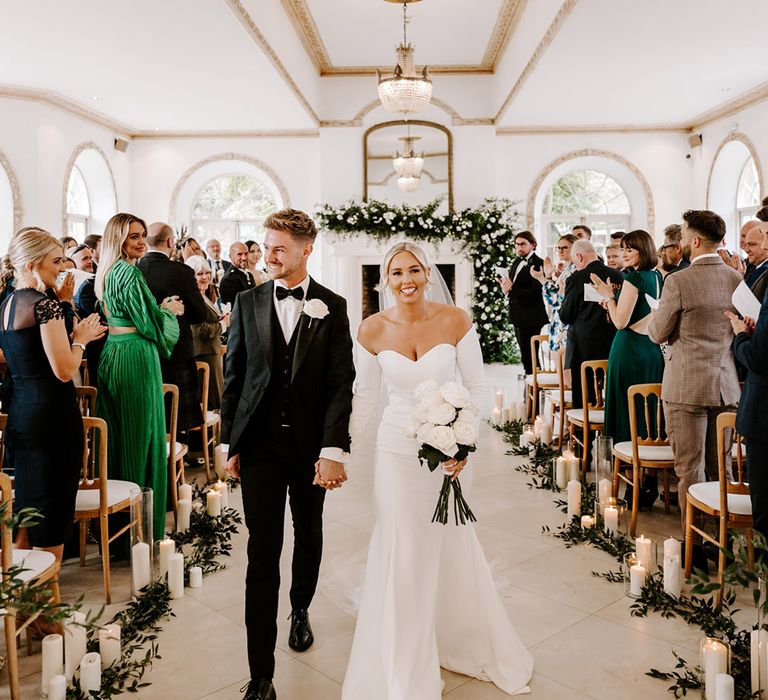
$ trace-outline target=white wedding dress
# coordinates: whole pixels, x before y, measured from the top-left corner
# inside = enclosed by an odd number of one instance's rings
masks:
[[[439,343],[416,361],[388,349],[375,356],[358,344],[357,379],[350,430],[355,448],[373,414],[383,387],[389,399],[377,432],[374,463],[374,493],[376,521],[370,544],[354,641],[342,693],[343,700],[438,700],[443,692],[439,667],[494,683],[509,695],[527,693],[534,661],[516,633],[503,606],[472,524],[454,525],[451,503],[449,524],[443,525],[431,521],[444,473],[439,469],[431,472],[417,460],[418,442],[406,436],[406,428],[413,422],[414,388],[429,378],[441,384],[457,380],[457,369],[476,406],[481,406],[485,391],[483,360],[476,331],[472,327],[457,346]],[[471,507],[471,465],[461,472],[462,489]]]

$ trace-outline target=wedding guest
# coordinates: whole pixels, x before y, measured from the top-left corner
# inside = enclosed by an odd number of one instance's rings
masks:
[[[61,243],[62,247],[65,252],[71,248],[77,247],[78,243],[76,239],[70,236],[63,236],[58,239]]]
[[[93,251],[86,244],[81,244],[73,250],[70,256],[74,262],[77,269],[85,272],[92,273],[94,272],[93,258]]]
[[[184,313],[183,302],[169,297],[158,305],[136,263],[146,252],[147,229],[144,221],[128,213],[118,213],[109,220],[105,229],[101,263],[96,278],[96,294],[102,303],[109,323],[110,332],[99,363],[99,390],[95,412],[106,421],[109,431],[108,458],[112,477],[153,488],[154,532],[161,536],[165,529],[167,480],[166,434],[160,356],[168,359],[179,336],[178,316]]]
[[[221,245],[219,241],[215,239],[210,239],[206,246],[207,259],[212,271],[214,279],[214,284],[218,285],[223,275],[232,267],[232,263],[221,259]]]
[[[62,271],[67,271],[77,269],[75,261],[69,257],[65,257],[62,263]]]
[[[568,326],[565,367],[571,370],[572,400],[574,408],[582,408],[581,364],[586,361],[608,359],[616,329],[599,303],[584,300],[584,286],[591,283],[591,275],[596,274],[601,280],[607,280],[618,289],[622,285],[624,278],[621,273],[608,267],[599,259],[591,242],[582,238],[573,244],[571,254],[576,270],[568,279],[560,312],[560,320]]]
[[[246,241],[245,244],[248,250],[248,270],[252,276],[257,286],[269,280],[269,276],[263,269],[259,269],[257,266],[262,257],[262,250],[258,243],[254,241]]]
[[[206,259],[201,256],[191,256],[185,263],[194,271],[197,287],[206,305],[206,316],[202,322],[191,325],[194,354],[197,361],[205,362],[209,367],[208,410],[218,410],[221,406],[221,397],[223,389],[223,359],[221,349],[221,335],[229,329],[230,313],[221,315],[212,295],[213,286],[211,270]]]
[[[572,227],[572,235],[577,239],[584,239],[591,240],[592,236],[592,231],[590,227],[586,225],[576,225]]]
[[[229,254],[232,265],[228,271],[224,274],[219,283],[219,288],[221,303],[228,304],[233,304],[238,293],[245,291],[254,287],[256,284],[248,269],[249,262],[248,257],[248,249],[244,243],[235,243],[230,246]]]
[[[531,276],[531,269],[540,269],[544,261],[535,253],[537,241],[529,231],[522,231],[515,234],[514,244],[517,257],[510,268],[507,276],[498,278],[501,288],[508,300],[509,318],[515,333],[526,375],[532,374],[531,337],[540,334],[542,328],[548,321],[542,294],[541,284]]]
[[[768,288],[768,270],[765,265],[762,272],[754,281],[750,287],[756,298],[762,303],[766,295]],[[762,237],[761,244],[768,259],[768,223],[761,223],[759,228]]]
[[[743,248],[747,256],[748,266],[748,272],[745,273],[744,280],[751,289],[768,267],[768,252],[763,247],[763,230],[759,221],[757,225],[750,228],[744,239]]]
[[[611,243],[606,248],[606,256],[607,266],[612,269],[619,271],[622,271],[623,267],[623,256],[621,252],[621,247],[619,243]]]
[[[626,232],[622,231],[616,231],[611,233],[609,239],[610,237],[611,244],[615,243],[620,245],[621,240]]]
[[[672,224],[665,227],[663,241],[660,251],[660,256],[662,271],[665,275],[684,269],[689,266],[690,262],[685,258],[681,244],[681,226],[678,224]]]
[[[766,203],[766,200],[763,200],[763,206],[755,215],[757,219],[763,222],[768,222],[768,203]]]
[[[542,285],[542,293],[549,322],[549,343],[552,353],[565,348],[567,328],[560,320],[559,311],[564,297],[565,287],[568,277],[574,272],[575,267],[571,259],[571,248],[576,239],[570,234],[566,234],[559,239],[556,246],[559,259],[558,265],[555,267],[548,256],[544,259],[542,268],[536,269],[531,269],[531,276]]]
[[[636,384],[661,383],[664,371],[664,361],[660,348],[648,336],[648,327],[653,310],[648,299],[659,300],[662,287],[662,275],[655,268],[658,262],[654,241],[648,233],[642,230],[635,230],[624,235],[621,246],[624,260],[624,279],[618,294],[614,293],[612,284],[604,281],[595,274],[591,275],[593,286],[607,300],[605,304],[611,321],[618,329],[610,350],[605,393],[605,435],[613,438],[614,444],[631,441],[627,389]],[[656,476],[646,475],[641,500],[644,507],[652,505],[658,495]],[[642,411],[640,417],[640,434],[646,434]]]
[[[149,226],[147,238],[148,251],[137,264],[158,304],[167,298],[176,298],[183,304],[184,312],[178,316],[179,337],[170,356],[160,360],[163,383],[177,385],[179,392],[177,427],[181,434],[202,424],[202,416],[198,393],[197,369],[190,325],[203,322],[207,315],[206,305],[198,290],[193,271],[185,264],[169,259],[174,247],[173,230],[167,223],[155,222]]]
[[[182,262],[186,262],[190,257],[195,256],[204,257],[204,254],[197,241],[191,237],[185,237],[178,244],[181,255]]]
[[[741,276],[722,261],[717,251],[726,233],[725,221],[714,212],[689,210],[683,214],[681,245],[685,256],[692,262],[689,267],[670,275],[666,278],[658,309],[653,314],[648,330],[650,339],[658,344],[669,343],[669,354],[663,376],[662,395],[667,432],[674,453],[682,527],[684,532],[687,491],[690,486],[701,481],[700,465],[704,464],[707,480],[714,481],[718,479],[716,420],[721,411],[733,410],[741,391],[731,349],[732,331],[724,312],[731,310],[731,295],[741,281]]]
[[[63,309],[59,303],[45,294],[46,289],[55,288],[63,259],[63,251],[60,241],[41,229],[29,228],[12,239],[8,254],[3,261],[4,268],[16,274],[16,287],[0,307],[0,342],[13,386],[7,405],[8,421],[5,436],[15,472],[15,509],[36,508],[43,517],[36,525],[19,529],[15,545],[22,548],[36,547],[49,551],[61,562],[64,544],[71,534],[74,521],[75,502],[82,465],[83,429],[72,380],[79,373],[82,356],[87,345],[106,331],[96,315],[87,316],[73,329],[71,339],[65,325]]]
[[[84,238],[83,243],[89,247],[93,252],[92,256],[93,260],[93,272],[96,273],[100,257],[102,235],[98,234],[90,234]]]

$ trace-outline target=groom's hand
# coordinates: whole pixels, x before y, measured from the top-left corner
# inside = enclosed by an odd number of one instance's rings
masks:
[[[235,455],[229,458],[225,466],[225,471],[229,473],[233,478],[240,478],[240,464],[239,455]]]
[[[341,486],[343,482],[347,480],[347,475],[342,463],[320,457],[315,464],[315,477],[312,483],[322,486],[328,490],[332,490]]]

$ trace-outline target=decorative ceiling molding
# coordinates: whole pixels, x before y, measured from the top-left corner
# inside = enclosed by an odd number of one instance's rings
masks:
[[[687,128],[692,131],[698,130],[719,120],[733,115],[745,109],[768,99],[768,82],[765,82],[733,99],[711,109],[695,117],[687,122]]]
[[[535,69],[542,57],[577,4],[578,0],[564,0],[563,4],[534,51],[534,52],[496,114],[495,121],[499,120]]]
[[[645,133],[650,132],[659,133],[687,133],[691,130],[682,124],[596,124],[594,125],[563,125],[537,126],[531,125],[499,127],[495,130],[497,135],[531,135],[576,133]]]
[[[4,154],[0,150],[0,167],[5,173],[8,179],[12,193],[13,207],[13,234],[21,228],[21,224],[23,213],[20,190],[17,177],[10,163]]]
[[[119,211],[117,193],[116,183],[109,159],[99,145],[92,141],[80,143],[74,150],[69,159],[64,173],[62,195],[62,232],[66,233],[68,229],[67,204],[67,194],[69,181],[72,170],[79,156],[86,150],[94,150],[102,157],[109,173],[114,199],[115,207],[115,211]]]
[[[254,166],[266,174],[274,184],[280,195],[284,209],[290,207],[290,200],[287,187],[284,182],[275,170],[265,162],[248,155],[231,152],[227,152],[209,157],[197,162],[186,170],[177,182],[172,192],[169,207],[169,224],[176,225],[176,212],[178,196],[183,186],[196,171],[209,164],[221,161],[242,161]]]
[[[709,209],[710,205],[710,197],[711,183],[715,167],[722,149],[728,144],[732,142],[737,141],[745,145],[753,158],[758,175],[759,192],[765,192],[764,187],[765,181],[763,174],[762,166],[757,149],[751,139],[742,132],[734,131],[727,135],[720,144],[717,149],[710,165],[707,182],[706,193],[706,208]]]
[[[534,181],[528,194],[526,215],[528,228],[533,230],[534,222],[534,211],[536,197],[544,181],[553,170],[565,162],[578,158],[593,156],[606,158],[616,161],[625,167],[636,177],[644,192],[646,201],[647,222],[648,232],[653,236],[655,221],[655,208],[652,190],[648,181],[637,166],[625,158],[612,152],[598,149],[583,149],[564,154],[553,161],[543,168]]]
[[[255,42],[264,52],[278,71],[310,117],[316,125],[320,126],[320,119],[298,86],[289,72],[241,2],[240,0],[224,0],[234,14]]]
[[[308,56],[321,77],[346,77],[375,76],[378,70],[386,72],[391,70],[391,65],[383,66],[334,66],[306,0],[280,0]],[[494,73],[519,22],[526,4],[528,0],[504,0],[492,32],[481,63],[476,65],[464,64],[429,65],[430,72],[434,74],[469,75],[486,75]],[[236,2],[239,0],[227,0],[227,2]]]
[[[102,114],[87,108],[83,105],[68,98],[55,91],[17,86],[0,85],[0,97],[27,100],[43,103],[80,118],[90,123],[114,132],[119,135],[129,137],[136,129]]]
[[[185,139],[203,139],[207,138],[216,139],[247,138],[319,138],[320,133],[318,129],[289,129],[285,130],[245,130],[241,131],[235,130],[223,130],[219,131],[209,130],[171,131],[143,131],[132,134],[133,140],[162,140]]]
[[[485,68],[490,68],[494,73],[520,20],[527,4],[528,0],[505,0],[501,8],[481,64]]]

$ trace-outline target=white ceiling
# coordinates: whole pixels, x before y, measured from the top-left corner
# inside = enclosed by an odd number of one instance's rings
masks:
[[[137,132],[299,130],[316,129],[319,121],[355,114],[375,97],[375,78],[322,78],[298,38],[288,10],[298,2],[308,10],[333,68],[394,64],[394,48],[401,38],[401,6],[378,0],[135,0],[120,4],[98,0],[37,0],[0,2],[0,95],[12,86],[52,91]],[[515,83],[519,87],[495,123],[498,127],[681,124],[768,81],[768,58],[763,28],[768,25],[768,0],[578,0],[571,12],[564,12],[552,41],[542,40],[564,0],[425,0],[409,7],[409,38],[416,47],[416,64],[435,66],[480,65],[503,10],[519,3],[524,9],[495,75],[437,75],[435,95],[460,115],[493,119]],[[321,98],[328,81],[350,81],[345,105]],[[474,113],[485,104],[494,108],[481,116]],[[475,82],[487,99],[478,100]],[[532,71],[524,67],[535,56]]]

